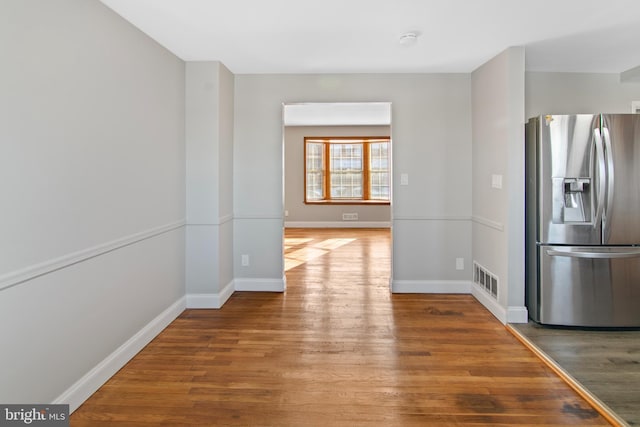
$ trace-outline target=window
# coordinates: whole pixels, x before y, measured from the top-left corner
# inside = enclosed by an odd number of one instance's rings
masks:
[[[321,138],[305,137],[305,203],[339,203],[388,204],[390,199],[390,137],[363,138],[343,137]]]

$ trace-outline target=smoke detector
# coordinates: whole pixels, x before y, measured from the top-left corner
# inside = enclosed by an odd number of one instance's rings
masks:
[[[400,45],[405,46],[411,46],[417,43],[418,37],[418,33],[414,32],[409,32],[402,34],[399,39],[399,41]]]

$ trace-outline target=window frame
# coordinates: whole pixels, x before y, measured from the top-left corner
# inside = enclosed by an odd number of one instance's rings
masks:
[[[391,199],[391,136],[350,136],[328,137],[324,137],[304,137],[304,148],[303,152],[304,172],[304,203],[311,205],[390,205]],[[330,152],[332,144],[350,144],[362,144],[362,164],[363,168],[362,185],[362,199],[348,198],[331,198],[331,191]],[[371,199],[370,178],[371,174],[370,143],[388,143],[388,150],[389,200]],[[323,200],[308,200],[307,195],[307,151],[308,143],[323,143],[322,174]]]

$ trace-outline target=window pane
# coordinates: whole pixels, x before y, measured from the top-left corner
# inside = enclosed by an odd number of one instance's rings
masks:
[[[324,199],[324,188],[323,184],[324,178],[323,162],[324,152],[324,143],[308,143],[306,145],[306,200],[313,201]]]
[[[369,147],[370,149],[370,157],[369,161],[370,169],[370,195],[371,199],[380,200],[389,200],[390,193],[389,176],[389,144],[387,141],[382,143],[371,143]]]
[[[331,180],[330,184],[331,192],[331,198],[338,198],[361,199],[363,196],[363,144],[350,144],[332,143],[330,146],[330,172]]]
[[[320,201],[333,199],[342,200],[363,200],[364,198],[388,202],[390,198],[390,142],[379,139],[374,142],[370,142],[366,139],[338,138],[331,140],[305,138],[305,200],[310,201]],[[363,157],[367,152],[367,158]]]

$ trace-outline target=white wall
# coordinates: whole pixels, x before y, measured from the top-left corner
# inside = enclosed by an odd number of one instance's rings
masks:
[[[640,82],[630,82],[620,83],[620,74],[572,73],[526,72],[526,119],[543,114],[611,113],[631,113],[631,101],[640,101]]]
[[[219,62],[188,62],[186,66],[186,149],[187,180],[186,272],[187,307],[192,308],[220,308],[233,292],[233,262],[232,258],[233,238],[233,167],[233,74]]]
[[[471,120],[470,75],[438,75],[363,75],[237,75],[235,81],[234,178],[234,260],[236,284],[242,283],[246,288],[279,290],[284,288],[282,257],[283,196],[282,104],[297,102],[392,102],[393,169],[394,173],[393,196],[393,274],[394,290],[444,290],[452,292],[469,289],[471,249]],[[409,174],[409,186],[398,186],[401,172]],[[465,258],[465,270],[455,270],[456,257]],[[239,259],[242,254],[250,255],[250,266],[242,266]]]
[[[0,336],[4,342],[0,354],[0,403],[56,402],[77,404],[110,372],[181,311],[184,301],[184,174],[184,63],[120,18],[96,0],[7,0],[0,2],[0,51],[2,66],[0,72],[0,184],[2,220],[0,224]],[[89,378],[83,376],[113,353],[118,361]],[[132,342],[128,340],[141,331],[147,331]]]
[[[473,259],[499,278],[498,297],[496,302],[475,284],[472,291],[502,322],[526,322],[527,314],[524,305],[524,98],[524,48],[510,48],[472,72],[473,140]],[[502,189],[493,188],[492,175],[500,175],[502,179]]]
[[[316,205],[304,203],[305,188],[304,165],[304,137],[327,137],[350,136],[360,137],[371,136],[391,136],[391,130],[389,126],[286,126],[285,131],[285,211],[289,212],[284,222],[287,227],[389,227],[391,218],[389,205],[364,205],[360,204],[342,205]],[[342,213],[358,213],[358,221],[342,221]]]

